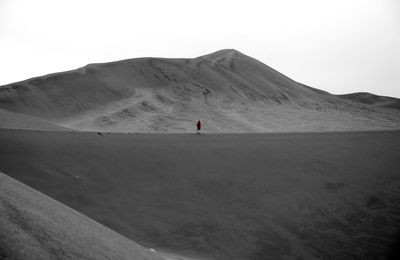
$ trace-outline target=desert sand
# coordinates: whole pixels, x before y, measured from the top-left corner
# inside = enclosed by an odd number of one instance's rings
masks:
[[[65,127],[62,127],[51,123],[41,119],[26,115],[12,112],[0,109],[0,128],[7,129],[14,129],[37,130],[61,131],[72,130]]]
[[[214,53],[191,59],[139,58],[100,64],[91,64],[75,70],[42,76],[6,85],[0,87],[0,109],[37,119],[57,126],[83,131],[174,133],[187,133],[193,131],[193,124],[198,120],[204,120],[206,131],[216,133],[261,132],[292,132],[384,130],[400,129],[400,112],[397,99],[385,97],[370,98],[368,103],[363,102],[362,94],[358,93],[347,96],[338,96],[306,86],[293,80],[255,59],[234,50],[222,50]],[[21,120],[1,122],[2,118],[0,113],[0,127],[26,129],[25,125],[18,126]],[[35,129],[41,128],[39,124]]]
[[[400,109],[400,99],[391,97],[374,95],[374,94],[363,92],[359,92],[361,93],[354,93],[342,95],[338,95],[339,97],[353,101],[377,107],[384,107],[389,108]]]
[[[55,199],[148,248],[207,259],[333,259],[364,259],[395,256],[400,227],[400,131],[372,132],[322,133],[223,134],[127,134],[0,130],[0,170],[12,177]],[[11,192],[16,182],[3,186]],[[66,223],[77,217],[67,217]],[[29,210],[29,204],[20,208]],[[2,194],[2,202],[14,199],[5,199]],[[56,225],[48,230],[61,228]]]
[[[21,183],[0,172],[0,259],[8,260],[45,259],[127,259],[150,260],[160,260],[165,259],[155,253],[134,243],[128,239],[72,209]]]
[[[397,257],[400,237],[400,99],[364,93],[334,95],[297,82],[255,59],[234,50],[228,49],[191,59],[139,58],[100,64],[91,64],[75,70],[51,74],[0,86],[0,170],[15,180],[0,173],[0,258],[17,259],[33,258],[40,259],[185,259],[359,259]],[[193,134],[196,120],[203,121],[203,135]]]

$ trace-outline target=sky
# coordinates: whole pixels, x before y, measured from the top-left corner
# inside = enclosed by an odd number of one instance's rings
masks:
[[[143,0],[139,1],[107,0],[0,0],[0,85],[50,73],[74,69],[88,64],[140,57],[171,57],[187,58],[200,56],[222,49],[235,49],[260,61],[301,83],[336,94],[366,92],[400,98],[400,1],[396,0],[259,0],[200,0]]]

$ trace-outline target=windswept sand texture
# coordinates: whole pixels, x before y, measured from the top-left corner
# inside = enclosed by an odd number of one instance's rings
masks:
[[[72,129],[70,129],[56,125],[41,119],[26,115],[16,113],[7,111],[0,108],[0,128],[9,129],[32,130],[37,130],[60,131],[68,131]]]
[[[117,259],[160,260],[165,259],[132,242],[126,238],[85,216],[33,189],[7,176],[0,172],[0,259],[19,260],[75,259],[91,259],[95,260],[106,259]]]
[[[371,259],[396,254],[396,241],[400,241],[400,132],[308,133],[274,134],[208,134],[204,135],[186,134],[159,135],[155,134],[111,134],[1,130],[0,135],[0,170],[147,247],[192,256],[201,256],[213,259],[301,259]],[[31,208],[29,202],[19,209]],[[65,219],[66,223],[76,218],[72,216]],[[2,194],[3,208],[6,200]],[[49,232],[58,227],[50,227]],[[104,237],[98,234],[94,238]]]
[[[52,74],[7,85],[0,87],[0,109],[40,118],[62,126],[79,130],[122,132],[192,132],[196,121],[200,119],[206,123],[204,129],[208,132],[276,132],[321,131],[371,130],[384,129],[400,129],[400,111],[386,106],[375,106],[352,101],[298,83],[260,62],[235,50],[222,50],[211,54],[191,59],[140,58],[101,64],[91,64],[76,70]]]
[[[396,109],[400,109],[400,99],[396,98],[383,96],[379,96],[369,93],[362,92],[360,93],[354,93],[343,95],[338,95],[339,97],[357,102],[370,105],[377,107],[384,107]]]

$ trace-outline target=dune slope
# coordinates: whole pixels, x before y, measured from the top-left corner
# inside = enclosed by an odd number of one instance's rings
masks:
[[[349,100],[359,102],[365,104],[371,105],[377,107],[383,107],[396,109],[400,109],[400,99],[394,98],[392,97],[380,96],[369,93],[362,92],[360,93],[354,93],[342,95],[338,95],[338,97]]]
[[[205,121],[205,129],[209,132],[278,132],[356,130],[387,129],[400,128],[400,112],[353,102],[347,100],[296,82],[264,64],[235,50],[222,50],[211,54],[191,59],[142,58],[99,64],[91,64],[75,70],[38,77],[0,87],[0,109],[38,117],[59,125],[80,130],[132,132],[185,132],[192,131],[194,122],[199,119]]]
[[[393,254],[400,232],[400,132],[270,134],[148,135],[21,131],[2,130],[0,134],[0,170],[58,200],[135,241],[157,250],[203,256],[213,259],[281,259],[285,257],[308,259],[345,259],[352,258],[365,259],[383,257]]]
[[[31,259],[113,259],[126,259],[159,260],[165,259],[136,244],[124,237],[68,207],[21,183],[0,172],[0,259],[20,260]]]
[[[10,129],[37,130],[60,131],[70,131],[70,129],[56,125],[45,120],[26,115],[8,111],[0,109],[0,128]]]

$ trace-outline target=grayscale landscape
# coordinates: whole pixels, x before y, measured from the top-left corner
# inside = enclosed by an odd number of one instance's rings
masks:
[[[361,93],[337,96],[296,82],[264,64],[235,50],[227,49],[193,59],[140,58],[101,64],[91,64],[76,70],[43,76],[7,85],[0,87],[0,113],[13,112],[13,117],[7,116],[0,125],[4,128],[43,129],[56,129],[60,127],[83,131],[127,132],[154,133],[193,133],[193,122],[201,118],[205,123],[204,129],[209,133],[301,132],[379,130],[391,130],[400,128],[399,99],[387,97],[375,97]],[[30,116],[28,124],[25,116]],[[37,118],[36,125],[33,118]]]
[[[37,191],[1,173],[0,174],[0,207],[1,211],[0,220],[0,259],[124,259],[159,260],[163,259],[147,249],[143,248],[115,232]]]
[[[107,63],[91,64],[75,70],[51,74],[0,86],[0,221],[0,259],[253,259],[397,259],[400,234],[400,99],[366,93],[353,93],[336,95],[298,83],[259,61],[236,50],[226,49],[195,58],[138,58]],[[194,126],[198,119],[203,123],[201,134],[196,134]]]

